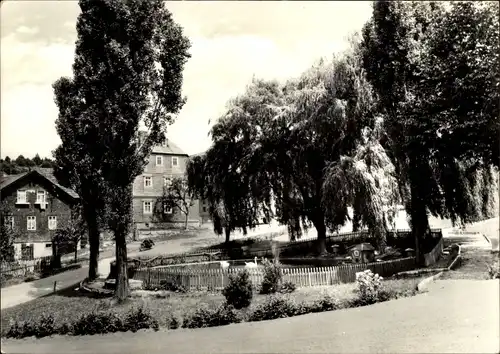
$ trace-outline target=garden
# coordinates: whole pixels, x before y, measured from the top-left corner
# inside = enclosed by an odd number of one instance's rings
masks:
[[[46,297],[2,311],[2,336],[13,338],[20,338],[32,336],[41,337],[58,334],[63,335],[79,335],[129,331],[165,328],[170,329],[212,327],[247,321],[261,321],[303,315],[308,313],[337,310],[366,305],[416,294],[419,278],[392,280],[386,280],[369,271],[358,273],[356,282],[332,287],[313,287],[296,289],[293,283],[286,282],[280,275],[279,264],[272,262],[265,262],[263,282],[259,284],[252,284],[247,270],[243,270],[231,276],[229,281],[221,293],[196,292],[190,293],[180,288],[174,289],[166,281],[156,289],[132,291],[130,298],[122,304],[116,304],[110,299],[95,297],[90,294],[84,295],[74,289],[66,289],[52,296]]]

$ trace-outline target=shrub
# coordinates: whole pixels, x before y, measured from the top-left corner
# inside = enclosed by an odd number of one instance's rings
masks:
[[[339,306],[335,299],[329,295],[325,295],[320,299],[316,300],[312,303],[308,305],[308,312],[316,313],[317,312],[331,311],[339,308]]]
[[[378,274],[374,274],[371,270],[365,270],[364,272],[360,272],[356,273],[356,280],[357,292],[359,296],[357,300],[359,305],[367,305],[375,303],[380,300],[379,299],[382,278]]]
[[[146,239],[141,242],[140,248],[146,250],[152,249],[152,248],[154,245],[154,241],[150,239]]]
[[[298,314],[303,314],[303,307],[294,303],[292,300],[285,296],[272,295],[267,298],[265,302],[259,305],[250,313],[249,317],[249,321],[259,321],[290,317],[294,316]]]
[[[83,315],[73,323],[72,330],[73,335],[89,335],[110,333],[119,332],[123,332],[127,330],[124,321],[119,317],[117,315],[110,312],[94,312]]]
[[[296,289],[296,285],[288,280],[281,285],[279,292],[285,294],[294,292]]]
[[[133,332],[136,332],[141,329],[146,329],[153,328],[156,332],[159,328],[158,321],[152,317],[150,313],[145,311],[141,306],[130,311],[126,317],[124,325],[125,325],[126,330],[129,330]]]
[[[162,290],[185,293],[187,291],[185,287],[181,284],[180,276],[175,276],[170,279],[162,280],[161,279],[159,288]]]
[[[181,321],[178,320],[176,316],[172,315],[167,319],[167,328],[170,329],[177,329],[177,328],[181,327]]]
[[[234,275],[232,273],[229,277],[229,282],[223,290],[223,294],[228,304],[234,306],[235,309],[240,309],[248,307],[251,303],[253,296],[252,288],[252,284],[247,270],[243,270]]]
[[[261,294],[272,294],[278,292],[280,289],[282,280],[282,276],[278,262],[271,262],[265,259],[263,263],[264,269],[264,275],[260,290]]]
[[[209,309],[206,305],[198,309],[193,313],[189,315],[184,319],[182,327],[185,328],[201,328],[208,327],[221,326],[239,322],[240,320],[236,311],[233,306],[229,305],[225,303],[215,309]]]
[[[489,277],[492,279],[500,279],[500,265],[499,261],[495,261],[492,266],[490,266],[488,265],[489,270],[488,271]]]
[[[12,323],[6,335],[7,337],[12,338],[21,338],[34,336],[40,338],[52,335],[58,333],[53,316],[51,314],[47,315],[43,315],[38,319],[31,319],[27,321],[21,322],[15,321],[17,322]]]

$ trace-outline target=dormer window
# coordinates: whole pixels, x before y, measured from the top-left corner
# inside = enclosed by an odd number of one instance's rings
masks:
[[[148,188],[152,187],[152,177],[150,176],[145,176],[144,179],[144,187]]]
[[[44,204],[46,201],[46,192],[44,191],[37,191],[36,204]]]
[[[27,204],[27,197],[26,190],[18,190],[17,193],[17,199],[16,203],[21,204]]]

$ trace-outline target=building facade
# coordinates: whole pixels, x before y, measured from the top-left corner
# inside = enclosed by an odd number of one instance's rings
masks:
[[[14,236],[14,260],[29,260],[52,255],[53,247],[52,241],[57,229],[70,220],[72,208],[78,201],[79,197],[75,192],[58,184],[50,171],[36,169],[18,175],[4,176],[0,179],[0,194],[2,206],[1,220],[12,232]]]
[[[166,206],[162,202],[162,197],[165,189],[171,182],[173,178],[185,176],[186,166],[188,159],[188,155],[172,142],[168,138],[163,145],[154,147],[151,154],[147,165],[142,174],[135,178],[133,185],[133,219],[135,228],[139,230],[150,229],[161,229],[184,225],[185,221],[185,216],[178,208]],[[190,209],[188,217],[188,224],[194,225],[199,225],[199,204],[196,199],[193,206]]]

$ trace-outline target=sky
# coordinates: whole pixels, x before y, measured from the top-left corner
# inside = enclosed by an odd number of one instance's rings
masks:
[[[330,58],[333,54],[346,48],[348,35],[360,30],[371,14],[371,2],[311,1],[167,1],[166,5],[191,41],[190,58],[184,69],[183,95],[188,98],[175,123],[168,128],[167,136],[189,155],[207,150],[211,143],[209,135],[210,126],[223,114],[227,101],[243,92],[253,77],[282,80],[299,75],[320,58]],[[76,36],[76,20],[80,11],[77,1],[9,0],[2,2],[0,9],[1,119],[0,155],[14,157],[20,154],[31,158],[37,153],[42,157],[51,157],[51,152],[61,143],[54,126],[58,111],[54,101],[52,83],[62,76],[71,76]]]

